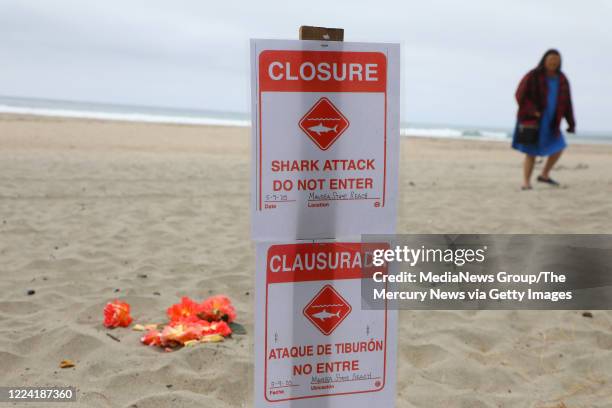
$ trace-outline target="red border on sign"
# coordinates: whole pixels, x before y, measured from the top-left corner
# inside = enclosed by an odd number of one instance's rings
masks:
[[[258,124],[258,130],[259,136],[258,140],[259,158],[259,166],[258,170],[259,174],[258,181],[259,186],[256,190],[258,194],[258,210],[262,211],[263,204],[262,189],[262,156],[263,148],[262,125],[262,92],[262,88],[260,82],[261,56],[271,50],[263,50],[258,56],[258,107],[257,105],[259,119]],[[365,52],[346,52],[353,54],[379,54],[383,56],[385,60],[385,76],[384,99],[384,149],[383,178],[383,186],[382,203],[380,207],[373,208],[384,208],[386,200],[386,181],[387,159],[387,106],[388,72],[387,55],[381,52]],[[339,53],[336,51],[298,51],[302,54],[306,54],[310,52],[315,53]],[[339,88],[334,90],[334,92],[351,92],[351,90]],[[292,90],[265,91],[268,92],[297,92]],[[273,50],[280,52],[293,52],[296,50]],[[300,92],[322,92],[315,90],[303,90]],[[278,203],[291,202],[295,202],[295,200],[289,200],[285,201],[278,201]]]
[[[265,325],[264,358],[265,362],[264,369],[264,384],[263,391],[265,400],[272,403],[295,400],[346,395],[369,393],[382,391],[386,385],[387,349],[388,319],[387,318],[388,311],[387,306],[387,301],[385,298],[384,337],[384,351],[383,370],[382,383],[380,387],[375,389],[359,391],[345,392],[326,394],[320,394],[274,400],[269,399],[267,395],[267,371],[268,365],[267,360],[268,346],[268,290],[270,284],[277,284],[275,283],[269,283],[268,277],[268,273],[266,273],[266,285],[265,316]],[[271,245],[268,251],[276,245]],[[350,278],[337,278],[340,279],[352,279]],[[300,245],[307,245],[305,244],[297,244]]]

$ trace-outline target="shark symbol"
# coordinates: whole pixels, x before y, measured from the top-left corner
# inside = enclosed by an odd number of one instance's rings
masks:
[[[318,319],[322,321],[331,317],[335,317],[340,318],[340,311],[334,314],[335,313],[331,313],[327,312],[324,308],[324,310],[313,315],[311,316]]]
[[[338,125],[334,126],[333,128],[331,127],[324,126],[322,122],[318,123],[320,124],[307,128],[309,130],[318,134],[320,137],[321,133],[326,133],[332,131],[337,133],[337,129]]]

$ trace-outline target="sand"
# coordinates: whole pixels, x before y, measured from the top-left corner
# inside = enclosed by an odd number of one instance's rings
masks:
[[[0,385],[77,385],[80,401],[67,407],[243,407],[252,384],[248,374],[252,368],[249,335],[237,335],[229,341],[164,353],[139,345],[140,333],[122,328],[111,332],[120,342],[111,339],[101,324],[103,306],[116,296],[132,304],[134,318],[140,322],[164,322],[164,309],[184,294],[200,300],[212,293],[226,293],[236,302],[240,322],[252,333],[252,281],[255,251],[249,237],[249,129],[241,128],[164,125],[10,116],[0,116],[0,381]],[[612,312],[593,312],[593,318],[583,317],[581,311],[551,312],[445,312],[401,312],[400,316],[398,407],[612,407]],[[399,232],[414,233],[612,233],[612,146],[571,145],[554,175],[565,186],[556,189],[536,184],[534,191],[520,192],[521,157],[504,143],[403,138],[401,145]],[[59,361],[72,359],[77,367],[60,370]]]

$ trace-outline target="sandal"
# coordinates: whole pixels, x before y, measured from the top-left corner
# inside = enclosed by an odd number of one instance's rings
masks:
[[[540,176],[537,177],[537,181],[549,184],[553,186],[559,186],[560,184],[556,181],[549,177],[547,178],[545,178],[540,175]]]
[[[534,188],[530,185],[528,186],[521,186],[521,190],[524,191],[532,190]]]

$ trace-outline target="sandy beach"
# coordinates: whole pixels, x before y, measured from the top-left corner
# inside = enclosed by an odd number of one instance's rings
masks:
[[[0,385],[76,385],[80,401],[68,407],[244,407],[251,388],[252,357],[249,344],[255,317],[252,312],[254,247],[250,240],[249,215],[250,128],[170,125],[0,115],[0,362]],[[612,312],[593,311],[592,318],[582,316],[582,311],[420,312],[400,311],[398,394],[397,407],[534,408],[612,407]],[[415,138],[401,138],[399,233],[612,233],[612,145],[570,145],[553,176],[563,184],[556,189],[536,183],[533,191],[520,191],[522,155],[510,149],[509,143]],[[199,300],[216,293],[229,294],[248,333],[222,342],[165,353],[140,345],[140,333],[127,329],[113,329],[111,339],[102,325],[102,310],[106,302],[117,297],[130,303],[137,322],[163,322],[166,308],[185,294]],[[75,361],[75,368],[60,369],[58,363],[66,358]]]

